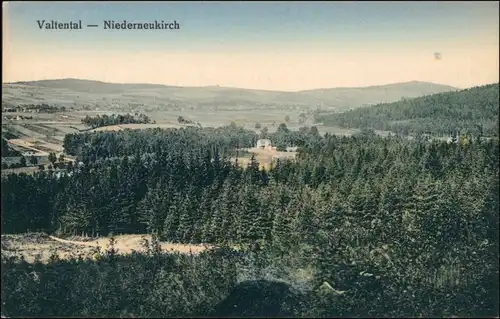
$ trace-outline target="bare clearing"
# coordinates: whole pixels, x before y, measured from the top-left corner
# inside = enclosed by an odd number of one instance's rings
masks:
[[[110,238],[106,237],[97,238],[91,241],[80,241],[63,239],[41,233],[33,233],[31,234],[1,235],[2,255],[9,256],[22,256],[29,262],[34,262],[37,255],[40,256],[40,260],[44,262],[48,261],[51,255],[56,253],[59,258],[65,259],[72,255],[76,255],[81,254],[93,257],[93,254],[96,250],[98,246],[101,251],[106,251],[110,242]],[[114,237],[116,241],[114,248],[121,254],[129,254],[135,251],[144,251],[143,242],[144,238],[151,242],[151,235],[120,235]],[[177,244],[159,242],[163,251],[167,252],[190,253],[197,254],[212,246],[209,245]]]
[[[157,124],[125,124],[105,126],[96,128],[89,131],[89,132],[110,131],[122,131],[126,129],[138,130],[139,129],[147,129],[160,128],[164,129],[169,128],[180,128],[184,127],[193,126],[194,125],[190,125],[171,123],[159,123]]]
[[[94,129],[90,130],[90,132],[94,132],[109,131],[120,131],[124,130],[118,125],[110,125],[112,126],[107,126],[101,127]]]
[[[245,167],[249,164],[251,156],[251,154],[255,154],[255,158],[258,162],[261,168],[268,170],[270,169],[273,162],[273,159],[277,158],[281,159],[288,158],[295,158],[297,153],[298,152],[285,152],[279,151],[272,149],[248,148],[250,149],[242,149],[242,151],[248,152],[250,155],[246,156],[241,156],[237,157],[238,163],[240,166]]]

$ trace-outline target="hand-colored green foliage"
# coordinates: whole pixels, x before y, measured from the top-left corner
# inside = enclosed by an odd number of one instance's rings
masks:
[[[402,135],[429,134],[441,136],[454,136],[458,134],[473,133],[480,136],[498,136],[499,98],[499,83],[471,88],[456,92],[448,92],[394,102],[359,108],[347,112],[318,115],[316,120],[325,124],[339,127],[391,131]]]
[[[366,135],[353,137],[320,136],[306,131],[292,132],[280,127],[281,140],[293,141],[301,148],[298,162],[279,162],[268,172],[258,172],[258,162],[243,170],[231,163],[225,154],[235,148],[252,146],[257,135],[233,126],[217,129],[153,130],[69,135],[64,144],[85,160],[86,165],[74,169],[71,175],[58,177],[42,171],[32,176],[11,174],[2,179],[2,233],[21,233],[29,230],[66,234],[97,234],[154,233],[158,240],[187,243],[209,243],[224,247],[194,256],[163,253],[154,249],[147,253],[122,256],[110,252],[94,261],[53,259],[48,265],[2,260],[2,312],[9,316],[239,316],[243,314],[335,317],[474,316],[498,316],[498,174],[499,166],[498,141],[471,140],[466,143],[450,143]],[[248,291],[256,291],[252,298],[239,298]],[[226,308],[236,302],[238,311]],[[268,305],[270,312],[261,312],[263,305]]]
[[[81,120],[82,123],[92,128],[96,128],[105,126],[125,124],[146,124],[151,123],[150,119],[147,115],[143,114],[139,114],[131,115],[132,114],[118,115],[113,114],[109,116],[105,114],[102,116],[98,115],[95,117],[91,117],[87,115],[84,119]]]

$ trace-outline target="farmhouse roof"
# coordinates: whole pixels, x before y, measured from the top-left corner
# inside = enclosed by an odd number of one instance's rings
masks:
[[[20,162],[21,158],[22,157],[2,157],[2,163],[11,163]]]

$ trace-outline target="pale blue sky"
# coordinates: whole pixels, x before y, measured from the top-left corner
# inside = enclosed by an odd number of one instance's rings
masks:
[[[442,52],[444,61],[447,57],[447,51],[454,52],[462,48],[478,47],[498,44],[499,12],[498,2],[257,2],[183,2],[128,2],[124,3],[74,2],[12,2],[7,5],[6,21],[10,48],[14,52],[33,50],[60,54],[65,51],[116,54],[157,52],[177,54],[187,52],[191,54],[239,52],[243,54],[273,52],[277,54],[296,52],[307,52],[332,56],[349,54],[358,55],[368,52],[398,55],[404,53],[432,55],[434,51]],[[180,25],[180,30],[103,30],[103,20],[121,21],[125,19],[131,21],[176,20]],[[55,20],[63,22],[70,20],[82,20],[84,24],[99,24],[98,29],[48,31],[39,29],[37,20]]]
[[[22,41],[51,42],[85,46],[90,44],[106,46],[111,41],[114,45],[163,47],[201,49],[214,43],[222,41],[229,45],[242,45],[276,42],[283,44],[296,42],[329,45],[338,42],[338,46],[375,40],[392,43],[415,41],[435,41],[456,39],[481,35],[485,29],[498,25],[498,2],[319,2],[224,2],[214,3],[192,2],[100,3],[96,2],[54,3],[46,2],[34,3],[11,2],[8,9],[10,29],[13,38]],[[105,31],[102,26],[104,20],[159,20],[178,20],[182,28],[178,32],[133,30]],[[99,24],[101,29],[88,29],[77,32],[73,31],[41,32],[35,20],[81,20],[87,24]]]

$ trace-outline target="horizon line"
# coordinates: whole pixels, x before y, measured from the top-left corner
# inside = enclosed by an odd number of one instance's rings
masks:
[[[363,86],[335,87],[322,87],[311,89],[287,91],[285,90],[276,90],[264,89],[248,88],[228,86],[220,86],[216,84],[212,84],[203,86],[181,86],[157,83],[137,82],[108,82],[100,80],[87,79],[83,78],[46,78],[48,79],[30,80],[26,80],[11,82],[3,82],[2,85],[14,84],[18,84],[20,85],[24,83],[34,82],[51,81],[76,80],[92,82],[98,82],[106,84],[137,85],[150,85],[163,86],[171,88],[208,88],[213,87],[229,89],[234,89],[258,91],[262,91],[286,93],[295,93],[315,91],[319,90],[338,89],[350,89],[371,88],[378,87],[401,84],[418,83],[423,83],[437,85],[447,86],[458,90],[462,90],[478,86],[489,85],[487,84],[482,84],[464,88],[441,83],[437,83],[433,82],[416,80],[400,82],[396,82],[381,84]],[[494,84],[499,82],[493,82],[488,84]]]

